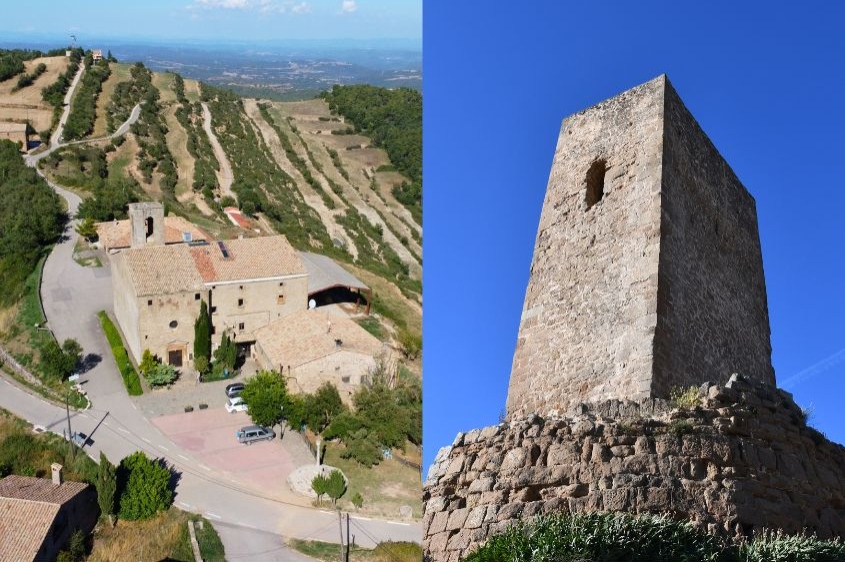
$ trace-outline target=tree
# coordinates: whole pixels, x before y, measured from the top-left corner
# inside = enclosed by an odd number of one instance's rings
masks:
[[[121,484],[119,516],[125,520],[148,519],[160,511],[166,510],[172,503],[173,495],[169,485],[171,477],[171,473],[161,460],[151,460],[142,452],[138,451],[126,457],[121,461],[118,473],[118,480]]]
[[[328,492],[329,486],[329,478],[325,476],[321,473],[316,476],[312,479],[311,486],[314,491],[317,495],[318,505],[321,504],[321,497]]]
[[[97,482],[98,502],[102,516],[107,516],[111,525],[114,526],[114,521],[113,517],[115,509],[115,495],[117,483],[116,478],[116,469],[101,450]]]
[[[195,357],[194,362],[194,366],[197,371],[202,374],[206,373],[208,369],[209,365],[208,357],[200,356],[199,357]]]
[[[86,217],[76,228],[76,232],[88,241],[92,240],[98,236],[97,230],[95,225],[95,221],[90,217]]]
[[[139,369],[142,374],[146,377],[155,367],[158,363],[154,356],[152,354],[149,349],[145,349],[142,355],[142,359],[139,365]]]
[[[360,492],[355,492],[350,499],[351,502],[356,509],[360,509],[362,507],[363,503],[363,498]]]
[[[243,402],[247,404],[249,414],[254,423],[264,426],[271,426],[279,422],[282,416],[282,407],[286,401],[287,392],[285,381],[277,371],[260,371],[256,375],[245,381],[245,386],[241,396]]]
[[[216,362],[223,365],[231,370],[234,369],[237,357],[237,348],[234,342],[229,337],[225,331],[222,336],[221,343],[214,352],[214,357]]]
[[[347,486],[346,481],[341,472],[337,470],[333,470],[329,475],[326,490],[326,494],[331,498],[333,506],[336,506],[338,500],[345,493]]]
[[[211,321],[206,302],[201,300],[200,312],[195,324],[194,355],[195,360],[199,357],[205,357],[207,360],[211,358]]]
[[[316,433],[322,433],[325,428],[330,424],[335,416],[346,410],[335,385],[329,382],[324,382],[313,395],[308,395],[305,401],[306,414],[305,416],[307,425]]]

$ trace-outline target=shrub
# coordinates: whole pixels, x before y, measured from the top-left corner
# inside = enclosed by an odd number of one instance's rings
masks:
[[[327,479],[326,494],[331,498],[333,506],[336,506],[337,501],[346,491],[347,486],[346,481],[341,472],[337,470],[333,470],[329,475]]]
[[[360,492],[355,492],[350,499],[351,502],[356,509],[360,509],[363,505],[363,498]]]
[[[120,371],[129,395],[141,395],[143,392],[138,375],[133,366],[123,345],[119,332],[107,315],[105,311],[100,311],[98,314],[104,332],[111,348],[116,363]]]
[[[670,401],[675,407],[686,409],[691,409],[699,404],[699,392],[697,387],[693,386],[685,389],[679,387],[675,387],[671,390],[670,397]]]
[[[143,452],[138,451],[124,458],[121,462],[118,471],[118,480],[120,484],[120,506],[119,515],[122,519],[131,520],[148,519],[160,511],[166,510],[172,503],[173,496],[170,486],[171,473],[162,460],[150,460]]]
[[[312,479],[311,484],[312,490],[317,494],[318,504],[321,504],[321,500],[322,496],[326,494],[328,490],[329,484],[329,479],[322,474],[318,474]]]

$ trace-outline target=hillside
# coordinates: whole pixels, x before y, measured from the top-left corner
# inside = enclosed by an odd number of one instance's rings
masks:
[[[84,200],[78,215],[100,221],[124,217],[127,202],[152,199],[164,202],[169,212],[184,216],[220,238],[276,233],[285,234],[297,249],[321,252],[345,264],[374,289],[374,306],[388,337],[403,330],[421,334],[422,227],[419,200],[410,205],[397,199],[403,188],[422,181],[401,172],[366,130],[342,115],[343,108],[324,99],[288,102],[241,98],[231,92],[189,80],[171,72],[155,73],[141,65],[108,60],[94,61],[79,50],[70,57],[35,58],[24,62],[24,71],[0,83],[0,121],[29,121],[45,136],[56,124],[55,102],[76,74],[74,60],[85,67],[70,104],[63,143],[39,162],[39,167],[51,181],[76,191]],[[14,83],[44,60],[46,68],[30,87],[12,93]],[[116,133],[136,109],[140,114],[126,134]],[[237,206],[246,222],[236,223],[223,209]],[[51,90],[50,103],[43,100],[42,89]]]

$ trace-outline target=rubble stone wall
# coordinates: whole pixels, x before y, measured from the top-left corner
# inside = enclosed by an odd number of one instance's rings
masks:
[[[779,528],[792,534],[806,529],[822,537],[845,536],[845,447],[828,441],[822,434],[806,425],[803,413],[788,393],[771,386],[734,375],[725,386],[706,383],[699,389],[698,405],[681,409],[664,400],[613,401],[577,406],[560,418],[545,419],[535,415],[458,435],[453,445],[440,451],[424,486],[423,538],[426,555],[432,560],[456,561],[515,520],[553,512],[593,512],[668,513],[715,533],[729,536],[748,535],[762,528]]]

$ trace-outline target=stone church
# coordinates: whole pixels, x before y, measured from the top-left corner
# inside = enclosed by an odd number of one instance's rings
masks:
[[[212,347],[217,348],[225,332],[238,345],[241,355],[254,357],[262,368],[283,370],[295,381],[294,390],[312,391],[323,382],[333,382],[348,397],[375,365],[374,356],[383,350],[381,343],[344,314],[330,313],[315,304],[341,285],[345,292],[370,290],[327,257],[297,252],[282,235],[216,241],[183,219],[165,217],[162,204],[149,202],[129,204],[130,220],[98,224],[98,231],[110,250],[115,315],[131,355],[137,363],[146,349],[163,361],[180,369],[193,367],[194,326],[203,302],[208,308],[212,324]]]

